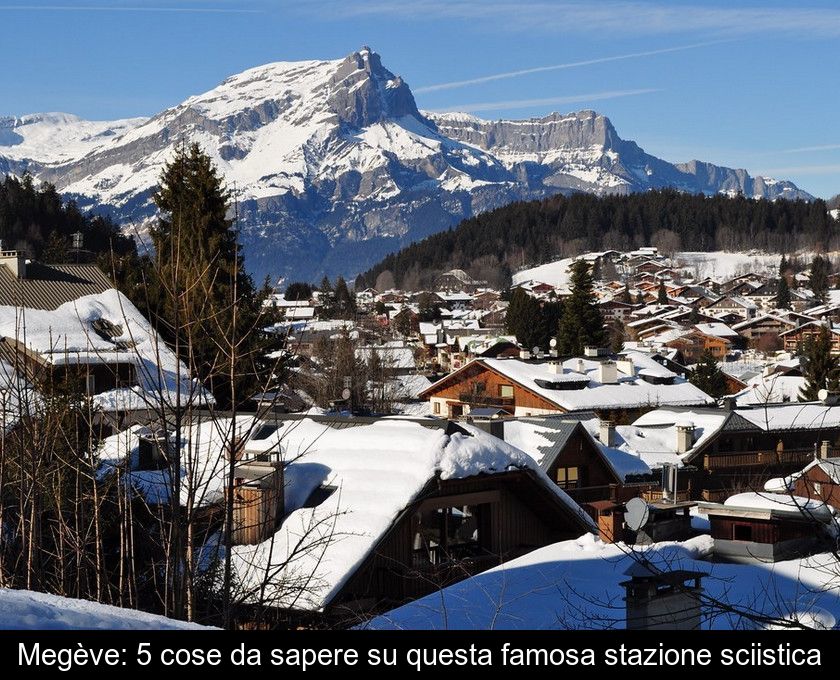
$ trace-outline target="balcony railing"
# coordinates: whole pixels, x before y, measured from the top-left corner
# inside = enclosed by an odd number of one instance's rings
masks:
[[[463,393],[458,396],[460,402],[468,404],[473,407],[480,406],[492,406],[499,407],[512,406],[516,403],[514,397],[505,397],[467,393]]]
[[[735,470],[739,468],[748,468],[807,464],[814,458],[814,448],[777,451],[772,450],[756,451],[750,451],[715,455],[707,453],[704,457],[704,468],[711,471],[722,470]],[[837,455],[839,449],[831,449],[830,456]]]

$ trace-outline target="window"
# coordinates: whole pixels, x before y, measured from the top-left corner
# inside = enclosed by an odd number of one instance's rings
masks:
[[[499,385],[499,396],[503,398],[514,398],[514,390],[513,385]]]
[[[733,527],[733,540],[740,541],[752,541],[752,526],[747,524],[735,524]]]
[[[557,471],[556,480],[559,487],[566,489],[573,489],[578,487],[579,483],[579,467],[560,467]]]
[[[480,504],[424,509],[415,515],[416,527],[413,544],[415,566],[437,565],[450,561],[474,557],[485,553],[489,547],[489,502]]]
[[[434,402],[433,405],[433,412],[436,414],[440,414],[441,411],[439,402]]]

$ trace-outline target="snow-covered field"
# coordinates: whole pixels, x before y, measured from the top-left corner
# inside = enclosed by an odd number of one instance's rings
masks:
[[[135,629],[152,630],[200,629],[205,627],[135,610],[120,608],[87,601],[22,590],[0,589],[0,629],[19,630]]]

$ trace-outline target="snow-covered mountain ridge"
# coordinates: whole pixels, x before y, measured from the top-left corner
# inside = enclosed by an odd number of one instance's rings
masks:
[[[247,263],[257,277],[267,274],[315,280],[324,273],[352,275],[409,242],[449,227],[468,216],[514,201],[539,198],[560,192],[626,193],[664,187],[703,193],[729,192],[768,198],[812,198],[789,182],[753,177],[743,171],[701,163],[672,164],[649,155],[633,142],[622,140],[608,119],[592,111],[549,115],[539,119],[487,121],[465,114],[438,114],[419,111],[409,86],[382,65],[379,55],[365,47],[339,60],[271,63],[231,76],[217,87],[149,118],[104,122],[85,121],[68,114],[38,114],[0,119],[0,172],[31,172],[37,179],[49,181],[84,206],[105,206],[127,224],[141,225],[155,214],[150,196],[165,163],[181,141],[196,141],[211,155],[237,196]]]

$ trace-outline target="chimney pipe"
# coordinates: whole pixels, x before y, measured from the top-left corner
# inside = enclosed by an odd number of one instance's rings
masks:
[[[599,433],[599,438],[602,445],[609,447],[614,446],[615,440],[614,433],[615,435],[615,427],[613,421],[609,420],[600,420]]]

